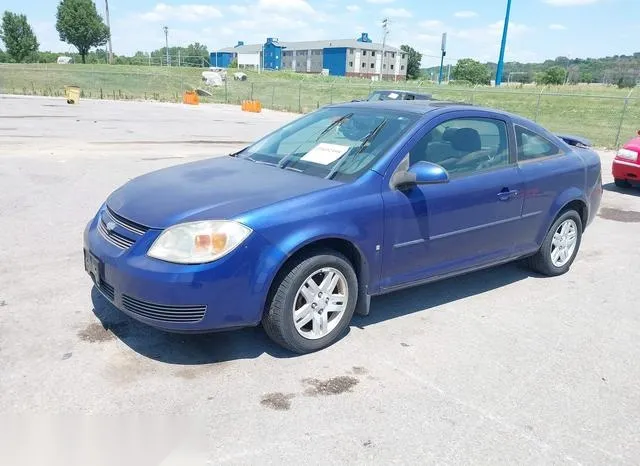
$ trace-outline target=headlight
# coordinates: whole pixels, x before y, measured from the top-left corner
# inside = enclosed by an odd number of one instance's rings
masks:
[[[619,149],[617,152],[617,157],[622,158],[628,160],[636,161],[637,160],[639,155],[638,152],[626,149]]]
[[[166,229],[154,242],[148,252],[148,256],[165,261],[186,264],[199,264],[213,261],[229,253],[242,243],[248,236],[252,230],[242,224],[232,221],[203,221],[179,224]]]

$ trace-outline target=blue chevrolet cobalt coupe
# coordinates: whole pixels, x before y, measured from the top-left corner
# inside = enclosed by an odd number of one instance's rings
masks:
[[[521,117],[490,109],[431,101],[353,102],[328,106],[295,120],[236,153],[162,169],[131,180],[111,194],[84,231],[85,268],[102,294],[121,311],[144,323],[170,332],[205,332],[261,325],[274,341],[294,352],[307,353],[329,346],[345,333],[354,313],[367,315],[372,296],[524,258],[535,271],[552,276],[567,273],[578,252],[584,230],[595,217],[602,195],[600,156],[579,138],[560,137]]]

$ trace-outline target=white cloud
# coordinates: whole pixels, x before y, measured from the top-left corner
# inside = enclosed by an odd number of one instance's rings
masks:
[[[259,0],[257,5],[260,10],[267,11],[271,11],[285,13],[290,13],[294,12],[298,13],[314,14],[315,11],[307,1],[303,0]]]
[[[413,16],[412,13],[407,10],[403,8],[386,8],[383,10],[383,14],[390,17],[403,18],[409,18]]]
[[[246,14],[248,10],[249,9],[245,6],[239,5],[232,5],[228,7],[229,10],[234,13],[239,15]]]
[[[475,17],[478,15],[475,11],[467,10],[462,10],[464,11],[459,11],[454,14],[455,17],[460,18],[470,18]]]
[[[549,27],[549,29],[554,30],[565,30],[567,29],[564,25],[560,24],[550,24]]]
[[[440,29],[444,28],[444,24],[442,21],[436,20],[426,20],[419,23],[419,26],[423,28],[434,29]]]
[[[560,7],[569,6],[579,6],[593,4],[597,3],[601,0],[543,0],[548,4],[554,6]]]
[[[442,37],[441,35],[425,34],[417,34],[417,39],[422,42],[429,43],[441,43]]]
[[[151,11],[141,14],[140,18],[145,21],[154,22],[166,21],[172,19],[184,22],[199,22],[209,20],[209,19],[222,17],[221,11],[213,6],[202,4],[168,5],[164,3],[158,3]]]
[[[369,3],[376,4],[385,4],[392,3],[396,0],[365,0]]]
[[[347,5],[346,8],[349,12],[355,12],[360,11],[361,8],[357,5]]]
[[[508,34],[509,36],[520,35],[524,33],[528,32],[532,30],[529,26],[522,24],[513,22],[509,22]],[[501,20],[496,22],[489,25],[487,29],[490,35],[502,37],[503,32],[504,20]]]

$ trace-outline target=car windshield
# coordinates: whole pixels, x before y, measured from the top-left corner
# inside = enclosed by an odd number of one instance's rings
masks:
[[[283,127],[240,152],[236,157],[246,159],[256,163],[263,163],[283,169],[288,169],[314,176],[343,181],[349,181],[355,179],[386,153],[389,148],[419,119],[419,114],[384,109],[358,108],[343,108],[338,107],[318,110]]]

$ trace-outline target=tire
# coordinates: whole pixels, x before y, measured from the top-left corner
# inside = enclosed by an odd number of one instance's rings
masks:
[[[614,179],[614,181],[615,185],[619,188],[626,189],[631,187],[631,185],[627,180],[619,179]]]
[[[546,276],[557,276],[566,273],[570,268],[579,250],[581,243],[583,228],[581,217],[575,210],[568,210],[563,212],[554,222],[547,234],[540,248],[537,253],[528,259],[530,268]],[[556,247],[553,243],[555,234],[564,223],[573,221],[576,236],[574,249],[571,251],[565,262],[561,264],[555,263],[552,254]],[[571,223],[566,224],[571,226]]]
[[[300,354],[311,353],[330,346],[340,337],[348,326],[354,313],[358,296],[358,279],[353,267],[346,257],[337,252],[325,250],[301,257],[281,273],[273,286],[262,322],[264,330],[274,342],[291,351]],[[312,320],[298,331],[294,319],[294,310],[309,304],[302,290],[304,284],[307,291],[311,289],[306,287],[311,277],[316,281],[331,274],[339,279],[335,289],[340,292],[332,296],[347,294],[345,299],[335,308],[345,307],[341,314],[328,310],[318,308],[309,314],[313,314]],[[326,314],[329,323],[325,326],[329,331],[321,337],[322,332],[315,333],[316,318],[321,319]],[[324,304],[325,294],[320,305],[330,309],[331,304]],[[319,299],[316,294],[314,300]],[[304,337],[301,332],[306,332]]]

